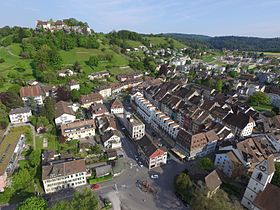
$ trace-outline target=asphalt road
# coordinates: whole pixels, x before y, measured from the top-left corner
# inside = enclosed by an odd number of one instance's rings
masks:
[[[126,138],[123,133],[122,144],[123,148],[126,154],[125,158],[126,166],[122,174],[110,181],[100,184],[100,188],[96,192],[100,197],[109,199],[113,204],[114,210],[124,209],[125,210],[164,210],[169,209],[180,210],[187,209],[175,195],[174,192],[173,183],[174,177],[186,168],[185,164],[172,157],[168,164],[156,169],[150,171],[145,167],[140,167],[137,161],[135,160],[135,156],[138,156],[135,144],[127,136]],[[156,194],[141,191],[136,184],[138,180],[146,180],[157,190]],[[152,174],[156,174],[160,177],[156,179],[150,178]]]

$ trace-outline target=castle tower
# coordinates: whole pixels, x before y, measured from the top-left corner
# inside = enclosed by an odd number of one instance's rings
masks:
[[[252,204],[254,201],[258,193],[264,190],[268,183],[270,183],[274,174],[275,170],[274,161],[273,155],[271,155],[266,159],[264,160],[256,166],[252,174],[244,194],[241,203],[242,205],[251,210],[252,208]]]

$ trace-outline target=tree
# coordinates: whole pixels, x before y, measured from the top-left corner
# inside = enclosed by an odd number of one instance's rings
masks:
[[[221,93],[222,91],[223,85],[223,81],[220,79],[218,79],[216,83],[216,85],[215,89],[219,92]]]
[[[182,173],[178,175],[175,179],[175,188],[176,192],[180,194],[185,201],[189,202],[191,199],[192,183],[189,176],[186,173],[182,172]]]
[[[51,207],[51,209],[49,210],[66,210],[64,209],[71,210],[76,210],[71,206],[71,202],[66,201],[62,200],[62,201],[55,203],[55,205]]]
[[[88,61],[86,62],[87,64],[88,65],[92,68],[98,66],[99,62],[96,56],[90,56]]]
[[[279,187],[280,187],[280,163],[276,162],[275,165],[275,172],[271,183]]]
[[[54,99],[50,97],[46,97],[44,101],[44,105],[46,116],[50,123],[52,123],[55,117],[55,103]]]
[[[8,90],[7,92],[0,93],[0,102],[5,105],[8,109],[12,109],[17,108],[23,106],[23,103],[17,92],[16,92],[12,90]]]
[[[38,197],[34,196],[29,198],[28,198],[17,207],[17,210],[43,210],[47,209],[47,204],[46,199],[45,201],[42,197]]]
[[[81,73],[82,71],[81,65],[80,64],[77,60],[73,65],[73,70],[76,72]]]
[[[41,154],[40,150],[32,150],[32,151],[29,156],[29,163],[31,167],[36,167],[40,165],[41,159]]]
[[[70,94],[68,90],[64,87],[58,87],[57,90],[57,100],[60,101],[60,100],[65,101],[69,101],[70,99]]]
[[[95,194],[90,190],[86,188],[81,192],[76,192],[74,195],[73,199],[68,202],[62,201],[59,202],[54,205],[51,209],[52,210],[65,210],[63,209],[72,210],[77,210],[75,209],[84,210],[99,210],[99,205],[98,200]]]
[[[3,130],[4,129],[8,126],[9,122],[7,110],[6,106],[0,102],[0,117],[1,115],[0,120],[0,126]]]
[[[80,99],[81,94],[80,93],[78,90],[75,89],[71,91],[70,94],[71,100],[74,102],[78,102]]]
[[[213,168],[214,166],[214,165],[211,159],[207,157],[202,158],[199,162],[199,166],[204,169],[207,170],[209,170]]]
[[[96,196],[91,190],[86,188],[81,192],[75,193],[73,200],[72,199],[71,203],[74,209],[87,210],[95,210],[99,209],[99,205],[98,200]]]
[[[205,191],[197,190],[194,194],[191,204],[193,210],[221,210],[225,209],[230,210],[240,210],[243,208],[239,206],[239,205],[232,202],[229,198],[227,194],[227,193],[222,190],[218,190],[212,197],[207,197],[207,192]]]
[[[248,99],[248,103],[252,105],[256,105],[259,106],[261,104],[269,104],[269,97],[263,92],[256,92],[252,94]]]
[[[234,78],[238,76],[238,72],[236,71],[231,71],[228,73],[230,77]]]
[[[22,169],[21,169],[16,173],[15,174],[14,176],[13,174],[13,180],[12,184],[13,184],[12,186],[16,189],[18,190],[27,188],[31,184],[33,184],[33,176],[32,178],[28,170],[29,169],[24,168]]]

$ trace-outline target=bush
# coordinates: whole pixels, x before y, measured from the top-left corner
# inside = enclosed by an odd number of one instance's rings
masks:
[[[4,58],[0,58],[0,63],[4,63],[5,62]]]

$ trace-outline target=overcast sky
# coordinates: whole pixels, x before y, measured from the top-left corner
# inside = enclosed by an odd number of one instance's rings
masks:
[[[84,22],[88,22],[91,28],[98,32],[109,32],[113,30],[126,29],[144,33],[152,33],[171,32],[201,34],[214,36],[227,35],[237,35],[267,37],[280,37],[280,0],[0,0],[0,27],[7,25],[12,26],[16,25],[23,26],[34,27],[36,19],[46,20],[51,18],[56,19],[63,19],[73,17]]]

